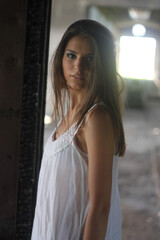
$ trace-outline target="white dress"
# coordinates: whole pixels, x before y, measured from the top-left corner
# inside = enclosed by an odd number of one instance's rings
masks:
[[[52,136],[55,131],[50,135],[45,145],[39,178],[36,207],[31,240],[83,240],[83,234],[85,222],[89,206],[88,177],[88,155],[79,149],[76,143],[75,137],[81,123],[77,129],[75,128],[76,124],[73,124],[67,131],[56,140],[52,141]],[[112,181],[111,204],[107,228],[105,240],[121,240],[121,217],[119,196],[118,183],[118,157],[114,155],[112,174]],[[89,111],[95,106],[98,104],[94,104]]]

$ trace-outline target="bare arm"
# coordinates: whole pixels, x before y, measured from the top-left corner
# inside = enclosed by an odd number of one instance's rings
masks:
[[[111,187],[112,183],[112,168],[114,148],[114,136],[111,119],[108,113],[100,108],[95,110],[91,115],[87,123],[85,130],[85,139],[89,158],[88,175],[89,195],[90,201],[90,205],[85,225],[84,234],[83,240],[104,240],[107,227],[109,211],[110,209]]]

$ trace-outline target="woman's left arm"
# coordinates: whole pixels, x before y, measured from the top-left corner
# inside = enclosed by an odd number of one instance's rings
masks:
[[[90,205],[86,220],[83,240],[104,240],[106,232],[110,207],[111,194],[112,180],[112,169],[114,149],[114,135],[111,118],[107,112],[101,108],[97,108],[91,115],[87,121],[87,125],[85,129],[85,138],[88,154],[89,159],[88,168],[88,177],[89,193]]]

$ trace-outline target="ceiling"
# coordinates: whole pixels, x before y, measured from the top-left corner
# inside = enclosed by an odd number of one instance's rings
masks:
[[[123,18],[123,21],[127,21],[129,18],[128,12],[128,8],[124,7],[106,7],[100,6],[102,7],[98,7],[98,9],[104,16],[108,16],[106,17],[113,22],[117,22],[120,18],[122,20]]]
[[[81,0],[81,2],[87,3],[85,2],[92,4],[104,6],[109,6],[126,7],[139,7],[153,9],[160,9],[160,0],[99,0],[97,4],[97,1],[93,0]]]
[[[119,20],[124,21],[129,21],[130,19],[128,12],[128,8],[120,7],[109,7],[102,6],[98,7],[99,11],[105,16],[113,22],[115,22],[115,23],[119,21]],[[149,19],[149,21],[154,22],[158,22],[159,24],[160,20],[160,11],[159,9],[155,10],[157,9],[152,9],[151,11],[151,15]]]

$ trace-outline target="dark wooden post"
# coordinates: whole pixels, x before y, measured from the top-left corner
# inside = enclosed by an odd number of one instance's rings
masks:
[[[47,67],[50,24],[51,0],[28,0],[26,34],[24,65],[24,72],[22,94],[21,116],[20,139],[19,169],[18,180],[18,200],[17,211],[16,234],[16,239],[20,240],[21,239],[29,240],[30,238],[34,213],[35,204],[36,200],[37,184],[41,160],[43,148],[44,117],[45,106],[46,86]]]

